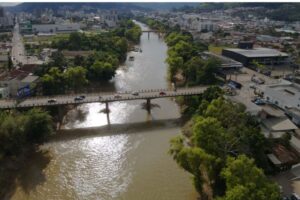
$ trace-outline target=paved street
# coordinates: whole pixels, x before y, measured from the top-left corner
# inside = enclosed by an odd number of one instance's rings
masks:
[[[29,64],[36,63],[41,64],[44,62],[40,60],[39,60],[37,56],[26,56],[26,54],[22,36],[20,33],[20,30],[19,25],[17,22],[16,24],[13,31],[12,46],[12,51],[11,53],[12,59],[14,66],[17,66],[19,64]]]
[[[7,108],[35,107],[44,106],[64,105],[71,104],[77,104],[99,102],[105,102],[122,101],[133,100],[146,99],[163,98],[181,96],[196,95],[201,93],[208,87],[194,87],[192,88],[183,88],[176,91],[165,89],[148,90],[144,90],[138,91],[138,95],[134,95],[130,92],[118,93],[92,93],[86,94],[66,95],[62,95],[47,97],[36,97],[28,98],[18,104],[13,100],[0,100],[0,108],[4,109]],[[81,96],[79,95],[83,95],[86,97],[82,100],[75,101],[75,97]],[[55,99],[55,102],[47,102],[51,99]],[[164,92],[166,94],[160,94],[160,92]]]
[[[26,60],[25,53],[25,49],[23,44],[22,37],[19,31],[19,25],[17,22],[16,24],[13,31],[12,46],[12,53],[11,51],[12,60],[15,67],[18,63],[22,63],[24,64]]]

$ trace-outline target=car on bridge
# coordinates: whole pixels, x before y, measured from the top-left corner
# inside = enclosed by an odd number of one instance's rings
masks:
[[[118,94],[113,97],[116,99],[118,99],[122,97],[120,94]]]
[[[74,101],[80,101],[84,99],[80,96],[78,96],[74,98]]]
[[[56,103],[58,101],[55,99],[50,99],[49,98],[48,103]]]
[[[135,96],[138,96],[140,94],[137,92],[132,92],[131,94]]]

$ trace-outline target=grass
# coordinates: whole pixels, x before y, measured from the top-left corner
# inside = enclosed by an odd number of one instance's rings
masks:
[[[65,34],[60,34],[48,36],[35,36],[29,39],[24,37],[24,42],[51,42],[56,41],[61,39],[65,39],[69,37],[69,34],[67,33]]]
[[[220,55],[222,54],[222,49],[224,48],[228,48],[232,46],[219,46],[209,45],[208,49],[209,51],[210,52]]]

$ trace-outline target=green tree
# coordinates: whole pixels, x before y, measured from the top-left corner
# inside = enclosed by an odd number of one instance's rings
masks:
[[[227,161],[226,166],[222,171],[221,176],[225,179],[226,183],[226,192],[225,196],[220,199],[229,200],[266,200],[264,199],[272,200],[276,200],[280,199],[280,193],[278,185],[274,183],[267,179],[262,170],[256,167],[253,159],[250,159],[244,155],[241,155],[236,158],[228,157]]]
[[[104,62],[96,61],[91,67],[91,73],[93,77],[93,79],[98,80],[109,80],[115,75],[115,71],[113,67],[110,63],[106,62]]]
[[[218,164],[218,160],[213,156],[208,154],[200,148],[196,147],[185,147],[183,138],[179,136],[171,140],[170,154],[172,155],[174,160],[184,169],[193,175],[193,179],[195,187],[202,197],[208,197],[208,196],[212,197],[212,194],[208,194],[204,192],[204,186],[210,188],[212,185],[213,168]]]
[[[49,138],[49,136],[53,134],[53,131],[52,118],[48,113],[43,111],[39,109],[30,109],[26,114],[27,119],[26,121],[25,130],[27,134],[27,141],[31,142],[32,143],[40,143],[44,141]]]
[[[63,74],[59,68],[55,67],[51,67],[49,71],[43,76],[42,77],[42,82],[43,92],[45,95],[49,95],[61,93],[64,93],[65,89],[65,79]]]
[[[180,33],[174,32],[172,32],[172,33],[168,35],[165,39],[166,42],[169,47],[175,46],[178,42],[182,41],[190,43],[191,41],[192,43],[192,37],[188,36],[189,35],[184,35]]]
[[[86,69],[80,66],[76,66],[78,67],[74,67],[68,68],[64,74],[64,75],[66,82],[70,89],[77,91],[84,87],[88,82],[87,78],[86,80],[86,75],[87,71]]]
[[[74,66],[84,66],[85,64],[85,58],[84,57],[80,55],[76,55],[74,58]]]

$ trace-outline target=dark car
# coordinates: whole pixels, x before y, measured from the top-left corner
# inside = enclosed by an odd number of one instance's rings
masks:
[[[74,98],[74,101],[79,101],[83,100],[83,98],[79,96],[78,96]]]
[[[82,98],[80,99],[85,99],[85,95],[82,95],[78,97]]]
[[[265,105],[266,104],[264,100],[260,99],[257,99],[254,103],[257,105]]]
[[[54,103],[58,101],[55,99],[50,99],[49,98],[48,103]]]
[[[158,94],[160,95],[163,96],[161,95],[166,95],[166,93],[162,91]]]

